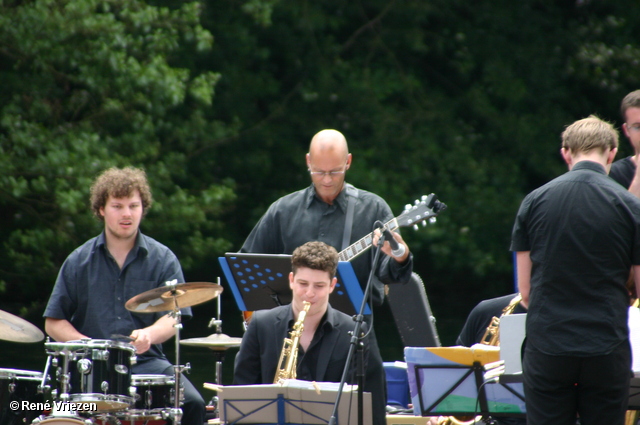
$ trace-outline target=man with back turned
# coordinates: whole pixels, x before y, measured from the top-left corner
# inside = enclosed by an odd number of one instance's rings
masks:
[[[606,175],[617,151],[618,133],[610,124],[592,116],[572,123],[562,134],[562,156],[570,170],[529,194],[521,204],[513,229],[511,250],[516,252],[519,290],[528,306],[523,372],[528,424],[574,425],[577,413],[582,425],[623,425],[627,406],[631,371],[629,338],[627,322],[629,295],[625,286],[631,266],[639,278],[640,256],[640,200]],[[640,286],[640,279],[636,278],[636,287]]]

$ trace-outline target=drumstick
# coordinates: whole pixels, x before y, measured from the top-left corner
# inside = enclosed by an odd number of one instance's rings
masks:
[[[135,338],[121,334],[112,334],[110,339],[119,340],[124,340],[128,342],[132,342],[135,341]]]

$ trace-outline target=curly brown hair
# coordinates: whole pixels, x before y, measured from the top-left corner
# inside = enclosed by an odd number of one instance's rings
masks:
[[[303,267],[315,270],[325,271],[333,278],[336,274],[339,257],[336,249],[323,242],[316,241],[308,242],[294,250],[291,260],[293,273],[295,274],[299,268]]]
[[[152,206],[152,197],[150,188],[145,171],[141,169],[132,167],[119,168],[113,167],[106,170],[96,178],[91,188],[90,195],[91,208],[94,214],[99,220],[104,221],[104,217],[100,213],[100,209],[106,205],[107,199],[111,196],[115,198],[124,198],[132,196],[135,190],[139,191],[142,202],[143,212],[143,216],[146,215],[147,211]]]

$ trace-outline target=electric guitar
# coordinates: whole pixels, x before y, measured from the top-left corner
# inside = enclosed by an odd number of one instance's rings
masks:
[[[416,200],[414,207],[408,204],[401,215],[385,223],[384,228],[392,231],[398,228],[412,226],[417,227],[417,224],[421,222],[426,225],[425,220],[429,220],[431,223],[435,223],[435,217],[447,208],[447,205],[437,200],[437,196],[433,193],[427,196],[423,196],[420,201]],[[350,261],[370,248],[373,243],[373,233],[370,233],[343,250],[339,252],[339,261]]]
[[[416,200],[413,206],[407,204],[403,213],[384,224],[384,228],[392,231],[401,227],[407,227],[414,226],[417,230],[417,224],[422,222],[425,226],[427,220],[433,224],[439,214],[447,208],[447,205],[437,200],[437,196],[433,193],[427,196],[422,196],[420,200]],[[373,232],[360,239],[343,250],[339,252],[339,261],[350,261],[366,251],[373,245]],[[253,312],[251,311],[243,311],[244,329],[246,330]]]

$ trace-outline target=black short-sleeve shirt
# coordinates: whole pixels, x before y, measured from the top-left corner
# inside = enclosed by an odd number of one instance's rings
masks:
[[[530,294],[526,329],[528,342],[546,354],[588,356],[605,354],[628,338],[627,317],[629,298],[625,285],[631,265],[640,265],[640,201],[606,175],[604,167],[593,161],[580,161],[568,172],[530,193],[521,204],[513,229],[511,251],[530,251],[532,265]]]

